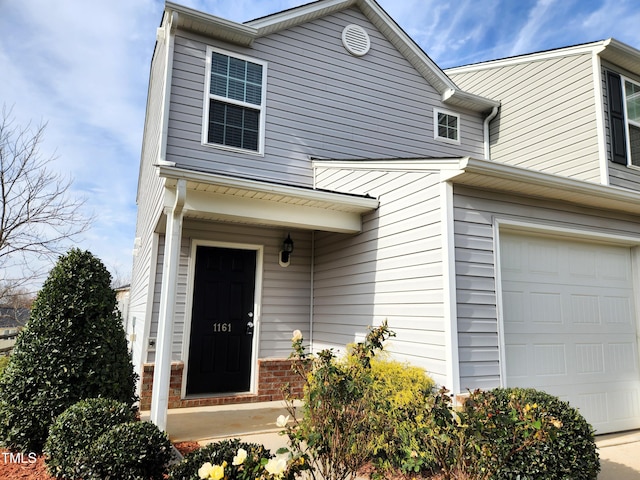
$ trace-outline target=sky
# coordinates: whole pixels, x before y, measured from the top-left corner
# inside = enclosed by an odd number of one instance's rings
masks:
[[[124,283],[130,278],[135,233],[137,184],[150,64],[164,3],[154,0],[0,0],[0,106],[11,108],[13,118],[20,126],[47,124],[40,154],[55,157],[49,169],[73,177],[72,196],[85,199],[85,214],[96,217],[91,227],[74,245],[92,251]],[[605,39],[611,36],[640,50],[640,7],[636,0],[379,0],[380,4],[441,68],[450,67]],[[243,22],[307,3],[303,0],[176,0],[176,2],[232,21]]]

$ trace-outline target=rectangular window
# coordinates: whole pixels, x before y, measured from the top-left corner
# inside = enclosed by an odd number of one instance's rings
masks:
[[[435,139],[457,144],[460,144],[460,116],[452,112],[436,109],[434,109],[434,137]]]
[[[640,85],[631,81],[625,79],[625,102],[627,122],[630,165],[640,166]]]
[[[203,130],[203,143],[231,149],[259,153],[263,152],[266,71],[266,63],[256,60],[248,59],[240,55],[230,54],[208,47],[207,52],[207,90],[205,98],[205,120]]]

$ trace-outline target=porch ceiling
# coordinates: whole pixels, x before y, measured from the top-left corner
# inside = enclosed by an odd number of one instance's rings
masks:
[[[164,204],[166,209],[172,207],[176,199],[176,186],[179,180],[186,180],[186,196],[184,206],[184,217],[239,223],[330,231],[345,233],[356,233],[361,231],[362,224],[361,215],[374,210],[378,207],[378,200],[374,198],[349,195],[338,193],[213,174],[189,171],[173,167],[161,166],[157,168],[159,176],[165,179],[165,189]]]

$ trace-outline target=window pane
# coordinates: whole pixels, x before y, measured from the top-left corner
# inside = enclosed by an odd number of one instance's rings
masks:
[[[258,146],[259,126],[260,112],[257,110],[229,104],[211,99],[210,104],[208,142],[212,143],[258,151]]]
[[[627,112],[629,120],[640,123],[640,85],[635,84],[630,82],[625,82],[625,91],[627,106]]]
[[[229,57],[225,55],[219,53],[213,52],[212,55],[212,67],[211,72],[221,75],[226,76],[228,75],[228,69]]]
[[[245,93],[244,89],[245,85],[244,82],[239,81],[234,79],[229,79],[229,86],[228,93],[227,97],[232,99],[241,101],[245,101]]]
[[[231,78],[238,79],[245,81],[246,77],[246,62],[242,60],[236,58],[230,57],[229,71],[229,75]]]
[[[261,105],[262,101],[262,66],[236,58],[227,56],[216,52],[212,52],[212,65],[210,93],[215,96],[227,98],[257,105]]]
[[[631,152],[631,163],[636,166],[640,166],[640,127],[633,125],[629,125],[630,146]]]

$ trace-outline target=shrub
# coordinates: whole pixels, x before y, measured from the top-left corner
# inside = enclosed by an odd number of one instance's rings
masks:
[[[166,434],[162,432],[153,424],[149,422],[129,422],[114,427],[99,437],[90,448],[90,455],[87,460],[87,467],[88,473],[84,476],[84,480],[162,480],[168,463],[171,457],[171,444]]]
[[[253,443],[244,443],[237,439],[232,439],[213,443],[186,455],[182,462],[171,468],[168,480],[189,480],[203,478],[198,472],[205,474],[201,469],[206,465],[213,467],[223,468],[224,478],[239,480],[247,480],[261,478],[268,478],[275,476],[269,474],[265,468],[269,461],[274,462],[273,456],[264,446]],[[299,458],[291,458],[287,456],[285,460],[286,469],[280,478],[284,480],[292,480],[297,473],[307,468],[307,464]],[[247,453],[239,456],[240,449]]]
[[[528,445],[512,454],[497,472],[496,479],[551,479],[592,480],[597,478],[600,467],[593,429],[580,413],[566,402],[544,392],[531,389],[507,388],[476,394],[468,408],[473,409],[475,417],[479,417],[506,410],[509,404],[515,402],[537,411],[551,419],[559,427],[547,441]],[[509,442],[513,429],[485,433],[491,442]]]
[[[0,442],[11,449],[38,452],[42,449],[50,426],[59,414],[82,398],[107,397],[131,404],[135,401],[135,379],[120,316],[116,309],[116,294],[110,286],[111,278],[103,264],[90,253],[74,249],[60,259],[50,273],[34,303],[29,322],[19,335],[7,369],[0,379]]]
[[[128,405],[111,399],[99,398],[79,401],[59,415],[49,431],[49,436],[44,447],[47,469],[52,476],[64,479],[82,478],[87,472],[87,464],[93,442],[110,429],[123,423],[135,420],[135,413]]]
[[[3,374],[5,369],[9,362],[10,358],[9,356],[0,356],[0,377]]]
[[[305,380],[302,417],[298,420],[294,400],[287,395],[287,408],[294,423],[285,427],[285,433],[289,436],[290,449],[295,455],[306,457],[323,478],[329,480],[341,480],[355,475],[373,456],[376,434],[376,418],[371,413],[367,396],[374,382],[371,365],[374,355],[380,351],[386,338],[393,335],[385,322],[381,327],[370,330],[364,342],[352,345],[348,361],[338,361],[331,350],[322,350],[315,357],[306,353],[302,343],[302,337],[299,331],[293,333],[293,369]]]
[[[374,357],[371,362],[371,372],[372,380],[365,391],[366,406],[375,435],[372,444],[375,463],[378,470],[399,469],[405,473],[416,472],[430,469],[435,466],[435,460],[431,454],[423,449],[416,433],[424,426],[425,418],[424,406],[426,397],[433,393],[435,384],[422,368],[412,366],[406,363]]]

